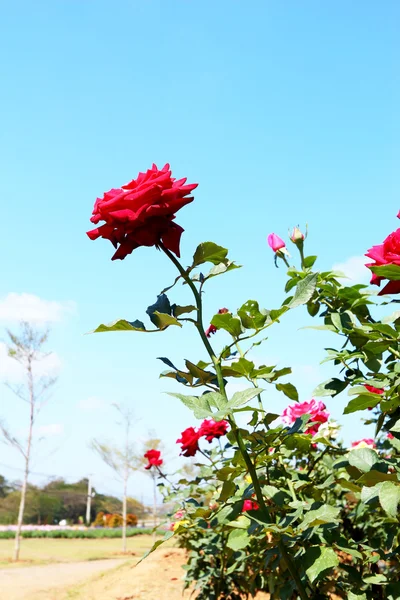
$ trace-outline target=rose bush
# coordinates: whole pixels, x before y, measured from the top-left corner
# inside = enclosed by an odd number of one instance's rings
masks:
[[[184,475],[172,483],[160,471],[160,486],[169,502],[175,500],[184,518],[175,521],[164,539],[176,536],[189,553],[185,585],[194,584],[199,600],[238,600],[263,590],[275,599],[340,598],[363,600],[400,598],[399,527],[398,505],[400,500],[400,316],[398,311],[382,318],[383,308],[392,302],[387,297],[383,302],[363,285],[342,286],[338,272],[313,270],[317,256],[304,254],[305,236],[298,229],[290,236],[299,253],[298,262],[290,258],[283,240],[275,235],[268,240],[276,261],[288,266],[284,300],[279,307],[266,309],[250,297],[235,311],[217,312],[209,324],[219,333],[211,339],[203,321],[204,288],[213,279],[237,268],[226,249],[210,241],[199,244],[188,267],[181,265],[148,212],[149,218],[142,223],[144,237],[161,250],[177,269],[176,281],[161,292],[156,302],[145,310],[156,329],[147,330],[141,320],[121,320],[98,327],[95,331],[165,332],[170,326],[194,326],[205,348],[201,360],[187,360],[177,366],[179,358],[160,358],[169,369],[161,374],[183,386],[189,393],[173,393],[203,424],[198,428],[189,425],[178,440],[183,456],[203,459],[195,464],[196,472],[192,480]],[[300,400],[298,390],[291,380],[291,368],[257,363],[251,350],[265,339],[266,329],[278,325],[288,312],[303,308],[315,319],[321,319],[316,328],[339,338],[339,349],[329,347],[327,358],[336,374],[315,388],[312,400]],[[344,414],[366,411],[365,423],[375,426],[375,436],[354,442],[350,450],[337,440],[337,425],[329,419],[328,399],[347,392],[350,396]],[[400,280],[396,252],[397,238],[392,236],[383,248],[372,252],[375,263],[369,267],[377,278],[388,279],[396,290]],[[193,296],[193,305],[172,304],[166,294],[179,282],[188,286]],[[280,416],[265,399],[265,387],[286,395],[290,404]],[[245,381],[247,388],[229,395],[229,382]],[[211,444],[199,446],[202,437]],[[203,269],[207,262],[212,266],[208,272]]]

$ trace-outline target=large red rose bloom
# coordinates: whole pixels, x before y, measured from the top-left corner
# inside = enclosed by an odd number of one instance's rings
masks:
[[[199,448],[198,443],[200,436],[199,432],[193,427],[189,427],[181,433],[181,437],[176,441],[182,446],[181,450],[181,454],[186,457],[194,456]]]
[[[160,170],[154,165],[145,173],[140,173],[136,179],[118,189],[112,189],[104,194],[103,198],[98,198],[95,203],[91,220],[94,224],[105,221],[102,225],[86,233],[92,241],[100,237],[110,240],[117,250],[111,260],[123,259],[135,249],[141,246],[158,246],[161,242],[169,250],[180,256],[180,237],[184,229],[173,222],[176,212],[194,199],[189,195],[199,184],[186,184],[186,178],[178,180],[172,177],[169,163]]]

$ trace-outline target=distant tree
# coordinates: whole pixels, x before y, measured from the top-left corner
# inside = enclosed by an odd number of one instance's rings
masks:
[[[92,448],[100,457],[114,472],[123,485],[122,520],[122,540],[123,552],[126,553],[127,549],[126,535],[127,519],[127,494],[128,482],[131,474],[139,468],[140,464],[140,460],[135,450],[135,447],[131,439],[134,421],[133,414],[129,410],[114,403],[114,406],[119,413],[122,420],[118,424],[123,428],[124,434],[124,438],[121,446],[108,444],[95,439],[91,443]]]
[[[12,485],[10,484],[4,476],[0,475],[0,498],[4,498],[5,497],[14,489]]]
[[[7,384],[10,390],[22,401],[27,404],[29,413],[28,422],[28,433],[25,440],[19,439],[12,434],[4,422],[0,422],[0,431],[5,442],[21,454],[24,464],[24,472],[18,514],[15,541],[14,560],[18,561],[20,552],[21,529],[23,523],[27,489],[31,458],[34,427],[38,414],[48,396],[48,392],[55,382],[56,378],[45,376],[40,376],[37,372],[37,365],[47,357],[44,347],[48,339],[49,331],[41,331],[37,330],[27,322],[22,322],[19,335],[7,330],[9,340],[7,348],[9,357],[16,361],[22,368],[25,380],[19,385]]]

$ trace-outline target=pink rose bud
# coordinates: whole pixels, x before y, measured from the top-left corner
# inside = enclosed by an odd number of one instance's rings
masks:
[[[277,235],[274,233],[270,233],[267,238],[268,244],[275,253],[282,249],[286,246],[284,241]]]
[[[294,227],[292,232],[290,236],[291,241],[295,244],[298,244],[303,242],[305,238],[305,236],[298,227]]]

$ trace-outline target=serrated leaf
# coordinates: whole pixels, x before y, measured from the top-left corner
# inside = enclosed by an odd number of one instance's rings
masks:
[[[175,317],[179,317],[180,315],[192,312],[197,310],[196,306],[191,305],[181,306],[175,304],[173,305],[172,306],[172,312]]]
[[[215,265],[219,265],[221,263],[226,263],[228,250],[218,245],[213,242],[202,242],[197,248],[194,254],[193,259],[193,267],[197,266],[206,262],[210,262]]]
[[[361,500],[366,504],[379,499],[379,491],[384,482],[382,482],[370,487],[368,486],[364,486],[361,491]]]
[[[206,395],[198,397],[194,396],[186,396],[181,394],[168,392],[168,395],[178,398],[186,406],[191,410],[196,418],[202,419],[212,417],[214,417],[211,407]]]
[[[105,332],[116,331],[131,331],[150,332],[159,331],[157,330],[152,330],[148,331],[142,322],[138,320],[132,322],[122,319],[111,322],[107,325],[103,324],[99,325],[96,329],[89,333]]]
[[[219,275],[236,269],[241,268],[241,265],[237,265],[232,261],[225,261],[227,262],[222,262],[218,264],[211,268],[209,272],[204,278],[206,280]]]
[[[305,257],[303,263],[305,268],[311,268],[314,264],[317,259],[317,256],[307,256],[309,257]]]
[[[259,388],[250,388],[243,391],[236,392],[228,402],[228,408],[236,408],[245,404],[264,391],[263,389]]]
[[[143,557],[139,560],[137,564],[141,562],[146,558],[153,552],[161,545],[172,537],[174,536],[174,531],[167,531],[162,540],[157,540],[153,545],[150,550],[145,553]]]
[[[235,551],[243,549],[247,547],[251,541],[251,537],[248,535],[247,530],[239,529],[235,529],[229,534],[227,542],[227,547]]]
[[[253,329],[257,330],[262,328],[266,321],[268,316],[266,311],[260,311],[259,305],[257,301],[249,300],[243,304],[238,311],[238,316],[240,317],[243,327],[247,329]]]
[[[339,566],[339,561],[338,556],[332,548],[315,546],[310,548],[305,552],[304,559],[306,569],[306,573],[312,584],[317,579],[321,573],[325,573],[327,570]]]
[[[379,492],[379,500],[382,507],[387,514],[392,518],[396,518],[398,513],[398,505],[400,502],[400,486],[393,482],[387,481],[381,485]]]
[[[376,464],[379,459],[377,453],[373,450],[369,448],[357,448],[350,451],[348,461],[349,459],[349,464],[355,467],[363,472],[369,472],[374,464]]]
[[[381,396],[374,394],[362,394],[354,398],[350,401],[345,408],[343,414],[348,414],[362,410],[375,407],[381,400]]]
[[[337,378],[330,378],[316,387],[313,392],[312,396],[313,395],[320,397],[324,397],[329,396],[333,397],[342,392],[347,386],[347,382],[344,382]]]
[[[397,481],[396,473],[385,473],[380,471],[374,470],[370,471],[365,473],[357,480],[357,483],[362,484],[368,486],[374,486],[380,482],[391,481]]]
[[[367,600],[367,598],[366,594],[356,594],[352,592],[348,591],[347,594],[347,599],[350,600]]]
[[[223,329],[227,331],[232,337],[237,338],[242,334],[242,328],[240,320],[229,313],[222,314],[215,314],[210,323],[218,329]]]
[[[155,311],[152,315],[151,319],[154,324],[161,330],[163,330],[169,326],[174,325],[182,328],[182,324],[172,315]]]
[[[302,530],[319,525],[329,523],[338,523],[338,517],[341,509],[326,504],[315,510],[310,510],[305,516],[305,517],[300,525],[300,529]]]
[[[389,265],[373,266],[369,267],[371,271],[380,277],[394,281],[400,280],[400,266],[395,264],[387,264]]]
[[[280,383],[275,386],[278,391],[282,391],[289,399],[296,401],[300,400],[299,399],[298,391],[294,385],[290,383]]]
[[[316,286],[318,275],[317,273],[311,273],[299,282],[296,288],[296,291],[294,296],[288,305],[288,307],[292,309],[297,307],[308,302],[314,294]]]

